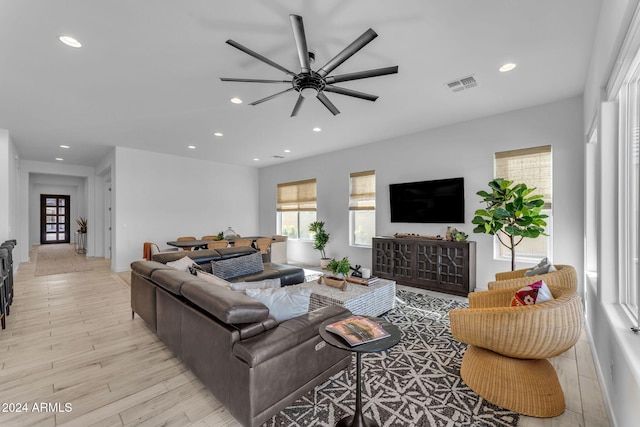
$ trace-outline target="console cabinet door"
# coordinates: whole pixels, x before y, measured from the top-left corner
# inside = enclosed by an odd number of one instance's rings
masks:
[[[376,276],[396,281],[400,284],[465,296],[475,287],[475,242],[453,242],[430,240],[419,238],[374,238],[372,252],[372,273]]]

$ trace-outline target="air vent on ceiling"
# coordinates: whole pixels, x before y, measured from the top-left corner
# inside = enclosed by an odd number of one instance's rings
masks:
[[[271,157],[278,159],[283,159],[286,157],[279,155],[274,155]]]
[[[477,87],[478,83],[473,75],[472,76],[464,77],[444,84],[449,90],[453,92],[457,92],[472,88],[473,87]]]

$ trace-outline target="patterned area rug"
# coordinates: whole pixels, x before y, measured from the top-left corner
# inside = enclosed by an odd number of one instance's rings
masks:
[[[77,254],[75,250],[75,245],[71,244],[49,244],[47,245],[41,245],[35,250],[36,260],[35,276],[40,276],[76,272],[93,270],[86,258],[86,254]]]
[[[460,378],[459,369],[466,345],[458,342],[451,336],[447,312],[452,309],[467,306],[464,302],[406,291],[398,290],[396,308],[383,317],[399,327],[404,335],[401,342],[387,352],[367,354],[362,356],[363,397],[364,415],[372,418],[381,426],[475,426],[518,426],[519,415],[489,403],[470,390]],[[330,427],[344,417],[352,414],[355,403],[355,356],[349,373],[343,372],[312,392],[308,393],[268,422],[266,426],[315,426]]]

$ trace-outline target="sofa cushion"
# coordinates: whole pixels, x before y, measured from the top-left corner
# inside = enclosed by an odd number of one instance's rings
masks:
[[[144,277],[150,278],[152,273],[157,270],[171,270],[171,267],[167,267],[166,265],[158,262],[152,261],[138,261],[131,263],[131,267],[132,271]]]
[[[233,354],[237,357],[246,362],[249,366],[254,367],[277,356],[318,335],[318,326],[326,320],[334,318],[345,318],[351,315],[350,311],[341,306],[334,305],[321,308],[298,317],[283,322],[276,328],[269,330],[258,336],[238,342],[233,346]]]
[[[269,314],[279,322],[282,322],[304,314],[309,311],[309,304],[312,291],[310,288],[290,287],[285,288],[247,289],[246,292],[247,296],[254,298],[266,305],[269,309]]]
[[[262,261],[262,257],[260,253],[253,253],[248,255],[226,259],[216,261],[212,261],[212,273],[215,275],[224,279],[252,274],[264,271],[264,266]]]
[[[241,293],[237,292],[217,286],[213,286],[205,281],[196,279],[198,281],[191,281],[184,283],[181,289],[182,295],[188,300],[221,321],[228,324],[235,324],[254,323],[261,322],[267,319],[269,315],[269,309],[263,304]]]
[[[215,259],[221,259],[221,255],[217,250],[211,249],[207,249],[203,250],[195,250],[189,252],[189,256],[195,263],[200,264],[209,263]],[[176,252],[165,252],[157,254],[152,255],[152,259],[155,261],[166,264],[168,262],[175,261],[185,256],[185,251],[178,251]]]
[[[180,270],[172,269],[168,269],[166,270],[156,270],[151,275],[151,280],[164,289],[175,295],[181,295],[181,289],[184,283],[191,281],[197,281],[198,279],[192,275]]]
[[[231,289],[235,291],[239,291],[244,292],[248,289],[258,289],[277,288],[281,288],[281,283],[280,278],[272,278],[259,281],[237,282],[229,283]]]

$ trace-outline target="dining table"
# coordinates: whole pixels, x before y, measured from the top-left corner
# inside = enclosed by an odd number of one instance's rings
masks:
[[[183,249],[189,248],[196,250],[203,249],[207,249],[208,245],[213,240],[201,240],[198,239],[194,240],[189,240],[169,241],[165,244]],[[243,236],[241,237],[231,237],[222,239],[231,243],[239,239],[251,239],[254,245],[256,240],[264,236]]]

